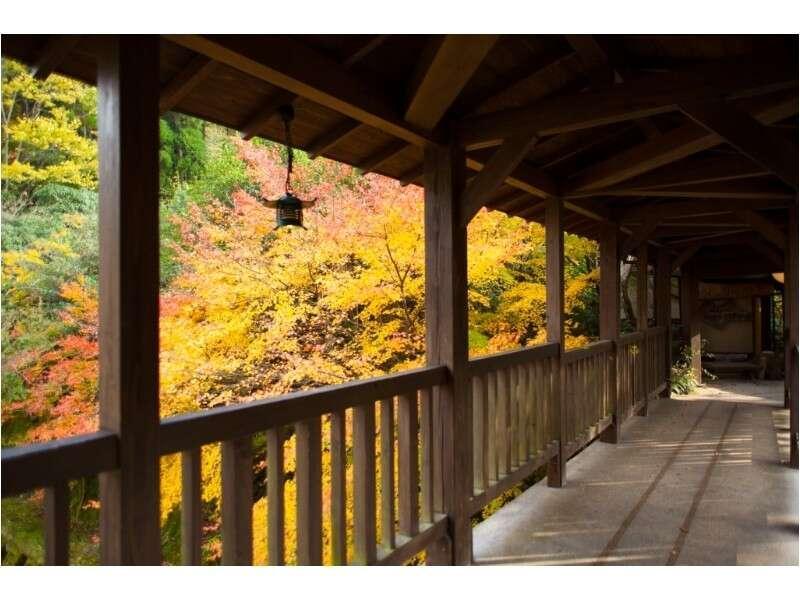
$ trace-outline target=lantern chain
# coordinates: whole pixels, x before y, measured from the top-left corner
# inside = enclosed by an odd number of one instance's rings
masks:
[[[287,194],[291,194],[291,178],[293,167],[293,148],[290,123],[294,115],[294,109],[289,105],[281,108],[281,115],[284,123],[285,133],[285,142],[287,149],[287,171],[285,185],[285,190]]]

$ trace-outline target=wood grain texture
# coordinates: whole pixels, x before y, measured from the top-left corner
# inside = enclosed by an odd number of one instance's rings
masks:
[[[282,427],[278,427],[267,430],[266,438],[267,476],[267,500],[268,512],[267,535],[267,547],[268,561],[270,565],[285,565],[285,529],[284,462],[284,432]]]
[[[44,488],[44,564],[50,566],[61,566],[69,564],[70,514],[70,500],[69,485],[65,480]]]
[[[297,423],[295,427],[296,439],[296,475],[297,497],[296,513],[297,535],[297,565],[322,565],[322,490],[321,425],[319,416]]]
[[[183,565],[196,566],[201,564],[202,526],[202,484],[201,461],[201,448],[181,452],[181,556]]]
[[[252,552],[252,507],[253,503],[252,442],[251,437],[244,437],[222,443],[222,544],[223,548],[222,565],[251,565],[253,557]]]
[[[441,430],[435,432],[442,440],[442,477],[443,507],[449,518],[452,554],[448,561],[457,564],[470,564],[472,560],[471,528],[464,502],[471,492],[472,465],[471,430],[471,407],[465,400],[469,398],[467,363],[467,271],[466,226],[462,218],[460,201],[465,181],[465,161],[462,149],[454,144],[447,146],[428,145],[425,149],[425,178],[426,342],[426,359],[429,365],[445,365],[450,373],[450,381],[438,387],[438,407],[441,417]],[[446,557],[434,556],[435,549],[429,553],[433,562],[442,562]],[[436,545],[441,549],[447,545]]]
[[[119,470],[100,474],[101,521],[100,526],[101,562],[107,565],[130,564],[145,565],[160,564],[158,435],[159,429],[159,356],[158,333],[159,275],[159,188],[158,79],[159,41],[157,37],[127,35],[104,38],[104,50],[98,58],[98,136],[100,194],[99,205],[99,427],[118,435]]]
[[[353,564],[365,565],[374,563],[377,557],[376,534],[375,441],[375,414],[374,403],[353,408],[353,498]]]
[[[344,411],[339,411],[331,414],[330,421],[331,480],[331,499],[330,506],[331,536],[331,561],[333,565],[347,565],[347,532],[346,509],[347,504],[346,471],[347,455],[346,442],[346,424]]]

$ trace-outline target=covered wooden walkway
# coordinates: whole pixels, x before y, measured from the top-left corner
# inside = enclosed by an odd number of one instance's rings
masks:
[[[617,445],[595,443],[569,462],[570,486],[560,490],[549,488],[543,480],[477,526],[473,534],[475,564],[580,565],[594,564],[623,565],[794,565],[798,564],[798,472],[781,466],[788,458],[787,411],[783,409],[783,385],[779,382],[714,381],[691,396],[656,400],[650,407],[650,418],[633,417],[623,428],[623,441]]]

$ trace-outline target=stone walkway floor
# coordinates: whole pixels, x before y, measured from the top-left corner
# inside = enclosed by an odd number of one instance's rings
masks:
[[[649,417],[632,417],[623,428],[623,442],[617,446],[596,441],[567,464],[567,488],[553,490],[542,480],[474,529],[474,560],[475,564],[578,565],[598,564],[645,565],[798,565],[798,472],[785,465],[788,458],[788,411],[782,410],[783,382],[716,380],[689,396],[651,402]]]

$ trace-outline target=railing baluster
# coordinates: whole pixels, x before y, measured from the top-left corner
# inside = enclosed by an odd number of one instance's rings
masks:
[[[508,474],[510,470],[510,445],[508,439],[508,410],[509,402],[508,375],[506,369],[502,369],[497,372],[497,435],[496,439],[498,462],[498,479]]]
[[[517,431],[517,448],[518,464],[521,466],[527,462],[528,456],[528,412],[527,373],[522,364],[516,367],[517,374],[518,388],[517,396],[519,417]]]
[[[430,389],[426,388],[419,391],[420,429],[421,469],[421,494],[420,517],[423,522],[430,523],[433,519],[433,454],[432,439],[432,395]]]
[[[345,411],[338,411],[331,414],[330,423],[331,473],[331,501],[330,505],[331,529],[331,559],[333,565],[347,565],[346,536],[346,448]]]
[[[297,564],[302,565],[322,565],[322,511],[321,426],[319,416],[296,424],[296,475],[297,497],[296,519],[297,523]]]
[[[518,466],[518,449],[519,427],[519,388],[518,371],[516,366],[512,366],[508,369],[509,385],[509,458],[510,471],[515,470]]]
[[[375,417],[374,404],[370,403],[356,406],[353,411],[354,485],[354,564],[370,564],[376,561],[376,514],[375,465]]]
[[[380,435],[381,457],[380,463],[381,469],[381,545],[385,551],[389,551],[395,547],[395,523],[394,500],[395,495],[394,474],[394,399],[380,400]]]
[[[536,390],[536,383],[534,367],[535,363],[531,362],[525,364],[528,387],[527,385],[527,408],[529,417],[528,420],[528,441],[527,452],[529,460],[535,456],[537,452],[536,429],[538,422],[538,416],[536,412],[536,403],[537,399]]]
[[[486,458],[488,470],[488,479],[487,483],[499,480],[498,472],[497,429],[498,416],[497,413],[497,375],[496,371],[492,371],[486,374],[487,392],[487,435]]]
[[[482,376],[471,377],[472,395],[473,453],[473,493],[477,494],[486,488],[486,482],[484,476],[484,471],[485,449],[484,443],[485,431],[485,421],[486,417],[484,409],[485,399],[483,383],[486,379]]]
[[[285,565],[285,509],[284,486],[284,436],[282,427],[277,427],[268,430],[266,434],[268,523],[267,528],[268,561],[270,565]]]
[[[401,395],[398,400],[398,444],[399,496],[398,500],[399,524],[399,532],[404,536],[412,537],[419,532],[418,503],[418,483],[419,473],[417,457],[418,423],[418,409],[415,395]]]
[[[253,498],[252,447],[251,438],[247,436],[222,442],[222,530],[223,550],[222,561],[223,565],[252,565],[252,502]]]
[[[68,481],[60,481],[44,489],[44,526],[45,554],[44,559],[45,565],[56,566],[64,566],[69,564],[69,509],[70,499]]]
[[[202,527],[202,490],[201,467],[202,448],[195,448],[181,453],[182,488],[181,513],[181,534],[182,564],[190,566],[196,566],[201,564]]]

